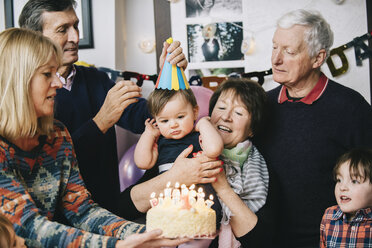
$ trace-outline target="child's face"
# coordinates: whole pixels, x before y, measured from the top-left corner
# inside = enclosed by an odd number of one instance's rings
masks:
[[[367,177],[363,183],[363,178],[358,178],[350,177],[349,168],[349,162],[344,162],[340,167],[338,172],[336,185],[335,188],[335,196],[338,204],[343,212],[351,214],[352,218],[358,210],[363,208],[372,207],[372,184]]]
[[[215,126],[222,138],[226,148],[231,148],[235,147],[238,143],[242,142],[252,135],[251,128],[250,129],[251,121],[251,115],[248,110],[244,103],[239,98],[235,96],[231,90],[226,92],[222,92],[217,101],[212,112],[211,117],[211,123]]]
[[[173,96],[160,112],[155,118],[158,127],[160,132],[165,138],[170,139],[180,139],[190,133],[193,129],[195,120],[197,119],[198,113],[198,108],[193,108],[191,104],[184,99],[181,95],[177,94],[178,95]]]

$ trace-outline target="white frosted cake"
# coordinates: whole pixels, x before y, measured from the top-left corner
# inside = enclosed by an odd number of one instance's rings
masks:
[[[184,184],[179,191],[177,183],[173,191],[169,186],[170,182],[164,191],[164,195],[161,193],[158,198],[155,198],[155,193],[152,194],[150,202],[152,207],[147,213],[146,222],[146,229],[149,231],[155,229],[160,229],[163,231],[162,236],[168,238],[190,237],[191,238],[205,238],[212,237],[216,232],[216,216],[215,212],[211,207],[213,204],[212,198],[204,201],[204,194],[201,188],[196,192],[193,185],[188,189]]]

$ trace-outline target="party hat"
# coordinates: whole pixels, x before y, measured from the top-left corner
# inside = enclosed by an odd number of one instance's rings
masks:
[[[190,87],[188,82],[185,76],[183,69],[175,65],[170,64],[166,59],[161,70],[156,83],[155,88],[158,89],[179,90],[189,89]],[[173,43],[173,38],[169,38],[165,41],[169,44]],[[167,57],[170,56],[168,52]]]

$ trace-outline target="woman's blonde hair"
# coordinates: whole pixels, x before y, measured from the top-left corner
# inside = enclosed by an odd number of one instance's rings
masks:
[[[60,64],[62,53],[59,47],[48,38],[37,32],[26,29],[18,28],[11,28],[0,33],[0,135],[9,140],[13,140],[22,137],[32,137],[36,134],[48,135],[53,127],[53,116],[37,117],[33,101],[30,94],[30,86],[31,80],[38,68],[44,65],[55,55],[58,64]]]
[[[0,246],[3,245],[8,245],[5,247],[12,247],[11,241],[12,239],[9,229],[13,229],[13,225],[4,215],[0,214]]]

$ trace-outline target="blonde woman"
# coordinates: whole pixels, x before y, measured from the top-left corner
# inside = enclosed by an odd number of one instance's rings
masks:
[[[17,235],[24,238],[27,246],[36,247],[89,247],[93,245],[99,247],[154,247],[178,245],[186,240],[175,240],[159,239],[160,231],[138,234],[145,231],[144,226],[120,218],[100,207],[91,200],[90,194],[86,189],[79,173],[77,162],[70,135],[65,126],[60,122],[53,120],[54,100],[57,89],[63,86],[56,74],[61,60],[61,52],[59,47],[50,40],[39,33],[24,29],[13,28],[5,31],[0,34],[0,171],[0,213],[6,216],[13,224],[14,229]],[[53,221],[54,216],[57,209],[61,209],[63,214],[73,227],[64,225]]]
[[[16,235],[14,231],[12,223],[4,216],[0,214],[0,247],[18,248],[22,248],[26,247],[24,244],[24,239]]]

